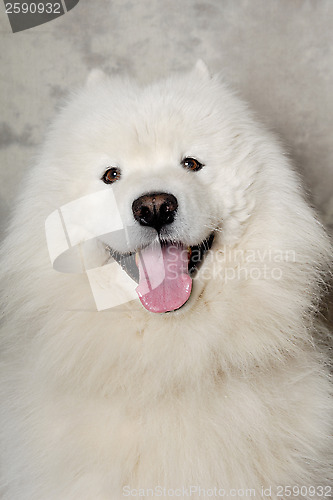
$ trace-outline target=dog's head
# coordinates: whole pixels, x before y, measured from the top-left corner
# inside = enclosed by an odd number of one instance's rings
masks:
[[[178,310],[187,302],[194,303],[202,290],[202,282],[198,279],[208,262],[207,256],[213,251],[225,245],[236,245],[243,234],[254,207],[253,185],[260,166],[260,161],[254,161],[255,151],[253,126],[245,106],[215,77],[211,77],[201,61],[190,73],[173,77],[143,88],[129,81],[109,79],[104,75],[94,72],[83,89],[62,112],[51,133],[45,152],[56,163],[53,186],[61,186],[59,205],[95,193],[100,193],[97,216],[92,216],[90,209],[81,211],[79,233],[83,240],[90,235],[96,235],[103,248],[101,259],[105,261],[105,252],[120,263],[138,284],[137,292],[144,307],[153,312],[164,312]],[[123,230],[109,230],[115,217],[121,220]],[[106,191],[115,201],[114,209],[104,202]]]

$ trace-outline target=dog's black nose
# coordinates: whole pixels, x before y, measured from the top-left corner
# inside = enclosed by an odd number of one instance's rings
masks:
[[[140,197],[135,200],[132,205],[132,209],[135,220],[139,222],[141,225],[155,228],[159,232],[163,226],[172,223],[174,220],[178,206],[177,199],[172,194],[164,193],[150,193],[152,194],[147,194]]]

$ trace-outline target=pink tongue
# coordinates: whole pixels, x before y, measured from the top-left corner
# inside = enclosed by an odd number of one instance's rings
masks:
[[[174,245],[170,244],[162,247],[157,243],[139,252],[138,265],[140,278],[139,283],[136,289],[141,302],[146,309],[152,312],[159,313],[170,311],[180,308],[188,299],[190,295],[192,286],[192,280],[188,274],[188,253],[186,248],[180,245]]]

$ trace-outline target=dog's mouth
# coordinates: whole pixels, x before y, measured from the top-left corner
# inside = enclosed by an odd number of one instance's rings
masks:
[[[192,288],[192,280],[195,276],[207,253],[211,249],[214,239],[214,233],[212,233],[198,245],[186,246],[182,243],[163,240],[156,241],[149,246],[132,253],[123,254],[110,249],[110,254],[121,266],[132,279],[138,283],[136,290],[142,305],[151,312],[162,313],[176,310],[183,306],[189,299]]]

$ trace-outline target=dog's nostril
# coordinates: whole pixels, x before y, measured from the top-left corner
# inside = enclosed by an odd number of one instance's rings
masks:
[[[178,206],[177,199],[172,194],[166,193],[153,193],[144,195],[135,200],[132,205],[132,209],[134,217],[141,225],[153,227],[158,231],[165,225],[173,222],[175,217]]]
[[[170,206],[166,203],[165,203],[161,205],[160,210],[161,216],[165,221],[165,223],[171,223],[174,219],[174,212]]]
[[[140,214],[141,218],[149,217],[151,215],[151,211],[150,210],[147,206],[143,206],[141,209]]]

